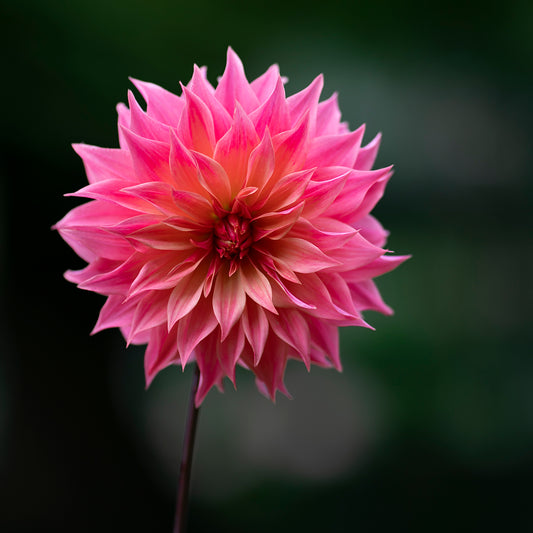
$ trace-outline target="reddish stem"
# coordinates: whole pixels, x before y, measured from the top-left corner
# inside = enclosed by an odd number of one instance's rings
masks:
[[[196,363],[195,366],[189,402],[180,469],[178,486],[176,510],[173,533],[185,533],[188,504],[189,491],[191,470],[195,436],[199,410],[195,405],[195,396],[198,389],[199,379],[200,374],[198,365]]]

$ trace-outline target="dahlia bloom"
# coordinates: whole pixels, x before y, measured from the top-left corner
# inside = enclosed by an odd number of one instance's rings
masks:
[[[277,64],[249,84],[239,57],[229,48],[226,68],[216,88],[207,81],[206,70],[195,66],[192,78],[179,97],[154,84],[131,80],[148,105],[144,111],[130,91],[128,105],[118,104],[119,149],[111,149],[79,144],[73,146],[83,160],[90,184],[72,195],[93,200],[71,210],[54,228],[89,266],[64,274],[68,280],[107,297],[93,332],[118,326],[128,343],[146,344],[145,365],[147,386],[165,366],[196,361],[200,370],[200,382],[195,401],[198,406],[213,385],[221,386],[225,375],[234,382],[237,363],[253,372],[260,390],[274,400],[277,389],[288,395],[282,379],[288,358],[301,360],[309,370],[310,364],[340,369],[338,326],[366,326],[360,312],[370,309],[390,314],[372,279],[395,268],[408,256],[390,256],[384,248],[387,233],[369,213],[383,194],[392,167],[372,170],[381,136],[362,147],[364,125],[351,133],[340,117],[336,94],[319,103],[323,80],[319,75],[307,88],[287,98]]]

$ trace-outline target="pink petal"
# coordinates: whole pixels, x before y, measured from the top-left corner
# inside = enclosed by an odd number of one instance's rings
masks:
[[[288,106],[285,97],[285,93],[282,80],[278,77],[275,88],[268,99],[250,115],[250,117],[255,127],[257,134],[262,137],[267,127],[272,135],[288,130],[291,125]]]
[[[244,259],[241,263],[239,269],[239,274],[241,278],[242,287],[249,297],[261,306],[276,314],[278,314],[272,303],[272,288],[266,276],[249,260]]]
[[[386,256],[384,255],[376,259],[349,273],[347,277],[350,282],[358,282],[379,276],[392,270],[411,257],[410,255],[402,256]]]
[[[232,329],[224,340],[218,344],[217,349],[219,361],[224,372],[230,379],[235,387],[235,366],[243,351],[245,340],[245,338],[243,330],[240,323],[233,327]]]
[[[256,96],[246,78],[241,60],[233,50],[229,46],[227,54],[227,64],[224,72],[215,91],[215,96],[224,106],[229,113],[233,115],[236,102],[239,102],[247,114],[260,105]]]
[[[270,135],[267,130],[259,145],[251,152],[249,159],[246,182],[246,187],[256,187],[259,193],[271,177],[275,167],[275,156],[274,149]]]
[[[386,243],[389,232],[384,229],[377,219],[370,215],[366,215],[366,216],[357,221],[357,227],[364,238],[376,246],[383,247]]]
[[[270,326],[277,336],[297,351],[305,364],[308,371],[310,370],[310,351],[309,347],[310,335],[309,328],[306,321],[303,317],[300,311],[289,309],[283,309],[279,316],[267,315]]]
[[[286,100],[289,108],[291,120],[294,125],[307,113],[309,113],[310,123],[310,132],[313,137],[315,134],[315,126],[316,122],[318,101],[323,87],[323,75],[321,74],[316,77],[310,85],[301,91],[291,96]]]
[[[189,275],[181,279],[171,293],[168,302],[167,310],[168,316],[168,327],[169,331],[174,325],[174,324],[188,313],[195,307],[201,296],[207,270],[207,263],[205,262],[199,266]]]
[[[218,272],[215,282],[213,297],[213,310],[221,328],[221,340],[225,339],[231,329],[241,316],[244,310],[246,301],[246,295],[243,282],[241,276],[229,276],[228,268],[225,264],[222,269]]]
[[[195,351],[202,355],[196,358],[200,371],[200,379],[198,389],[195,398],[195,404],[198,408],[205,398],[210,389],[215,385],[221,386],[224,373],[219,361],[217,350],[219,342],[216,330],[209,335],[200,343]]]
[[[245,113],[239,103],[236,103],[232,126],[222,138],[217,143],[214,155],[214,159],[223,167],[230,179],[232,195],[235,196],[243,186],[245,182],[249,156],[252,151],[259,143],[259,138],[255,131],[254,125]]]
[[[339,133],[338,128],[341,116],[341,113],[338,106],[338,97],[337,93],[333,93],[333,95],[328,99],[318,104],[317,111],[316,132],[316,136],[334,135]]]
[[[196,151],[207,155],[212,156],[215,145],[215,134],[213,118],[209,109],[205,103],[197,96],[184,87],[182,88],[186,98],[186,106],[180,120],[178,127],[178,134],[185,144]]]
[[[354,168],[361,170],[370,170],[374,164],[380,144],[381,140],[381,133],[378,133],[375,138],[371,141],[365,146],[360,149],[355,162]]]
[[[127,150],[102,148],[81,143],[71,145],[75,151],[83,160],[89,184],[104,180],[113,179],[119,179],[129,181],[134,183],[139,181],[134,170],[130,154]]]
[[[218,323],[213,313],[211,299],[204,298],[200,298],[195,307],[185,316],[178,322],[177,333],[178,348],[183,369],[184,368],[191,354],[202,340],[214,330]]]
[[[161,123],[144,112],[137,102],[132,92],[128,90],[128,101],[130,109],[130,122],[127,126],[131,131],[140,136],[149,139],[161,141],[168,143],[170,133],[169,126]]]
[[[289,238],[287,237],[279,241],[272,242],[270,248],[270,252],[276,263],[281,262],[286,264],[295,272],[306,273],[315,272],[327,268],[340,265],[338,261],[326,255],[317,247],[308,241],[298,238]]]
[[[230,180],[224,168],[218,162],[211,158],[202,154],[196,152],[192,152],[199,170],[199,177],[200,181],[204,187],[211,195],[215,199],[221,204],[224,209],[228,210],[230,206],[231,194],[231,185]]]
[[[173,127],[177,127],[181,114],[185,105],[184,101],[178,96],[154,84],[130,78],[131,81],[139,91],[147,103],[147,114],[160,122],[169,125]]]
[[[220,102],[214,97],[214,90],[207,80],[205,76],[195,64],[193,76],[189,86],[192,93],[198,96],[207,106],[212,116],[216,140],[220,139],[228,130],[231,126],[232,122],[232,117]]]
[[[269,330],[269,324],[262,306],[258,305],[248,304],[243,313],[241,321],[246,338],[252,348],[254,355],[254,366],[258,364],[263,354],[264,349]]]
[[[190,151],[185,147],[175,132],[171,133],[171,144],[169,157],[170,159],[170,168],[174,187],[179,190],[183,190],[199,194],[203,194],[205,190],[201,184],[197,162]]]
[[[351,294],[355,305],[359,311],[370,310],[374,310],[386,315],[392,315],[393,311],[383,300],[375,284],[372,280],[368,279],[350,285]]]
[[[326,166],[335,165],[340,166],[353,167],[356,160],[364,133],[365,125],[350,133],[338,135],[330,135],[316,138],[311,141],[306,165],[310,167],[317,166]]]
[[[122,132],[125,138],[129,148],[138,182],[156,181],[157,182],[165,181],[171,183],[172,181],[169,165],[169,160],[170,148],[168,144],[160,141],[146,139],[137,135],[130,130],[122,127]]]
[[[267,100],[274,90],[280,77],[279,67],[276,63],[268,68],[268,70],[262,75],[253,81],[249,84],[261,103]]]
[[[275,169],[271,181],[276,180],[287,174],[301,169],[307,157],[309,129],[309,116],[307,113],[294,129],[274,136],[272,140],[274,145],[275,153]]]
[[[165,326],[153,329],[150,333],[150,340],[147,347],[144,360],[145,366],[146,388],[150,385],[156,374],[161,370],[171,364],[179,364],[179,356],[177,350],[177,338],[175,330],[168,333]]]

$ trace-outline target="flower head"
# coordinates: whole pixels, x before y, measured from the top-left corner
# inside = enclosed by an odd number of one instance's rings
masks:
[[[253,371],[260,390],[274,399],[277,390],[287,393],[282,379],[288,358],[301,359],[309,370],[311,364],[340,369],[337,326],[367,326],[360,313],[370,308],[389,315],[392,311],[383,301],[372,279],[393,269],[408,257],[388,255],[384,248],[387,233],[369,213],[382,195],[392,167],[372,170],[381,136],[362,147],[364,125],[351,133],[340,117],[336,94],[319,103],[323,76],[318,76],[307,88],[287,98],[277,65],[249,84],[239,57],[229,48],[226,68],[216,88],[207,81],[205,69],[195,67],[192,79],[179,97],[151,83],[132,80],[146,102],[146,112],[129,92],[129,107],[118,105],[119,149],[110,149],[80,144],[73,146],[84,162],[89,184],[73,195],[93,200],[73,209],[55,226],[63,238],[88,265],[84,270],[66,272],[66,278],[82,288],[108,296],[93,332],[118,326],[129,343],[146,344],[145,369],[148,384],[163,367],[197,361],[201,374],[196,403],[200,404],[213,384],[220,386],[225,375],[234,381],[236,364]]]

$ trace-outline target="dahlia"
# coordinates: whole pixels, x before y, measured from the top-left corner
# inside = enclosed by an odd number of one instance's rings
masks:
[[[319,75],[307,88],[287,98],[277,64],[249,84],[239,57],[229,48],[226,68],[216,88],[207,81],[206,70],[195,66],[192,78],[179,97],[152,83],[131,80],[146,102],[146,112],[129,91],[128,106],[118,104],[119,149],[111,149],[79,144],[73,146],[83,160],[89,185],[70,195],[93,200],[73,209],[54,227],[88,266],[80,271],[67,271],[65,277],[82,288],[107,296],[93,332],[119,326],[128,343],[146,344],[145,367],[147,386],[163,367],[197,361],[201,378],[195,400],[198,407],[214,384],[220,387],[225,376],[234,382],[236,364],[254,372],[259,389],[274,400],[277,389],[288,395],[282,379],[288,358],[302,360],[308,370],[312,364],[340,369],[338,326],[368,326],[360,312],[370,309],[390,314],[372,279],[397,267],[408,256],[390,256],[384,248],[387,233],[369,213],[383,194],[392,167],[372,170],[381,136],[362,147],[364,125],[352,132],[341,120],[336,94],[319,103],[323,80]]]

